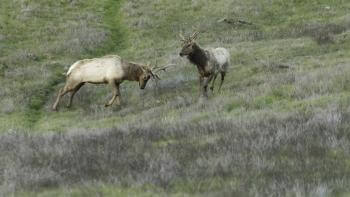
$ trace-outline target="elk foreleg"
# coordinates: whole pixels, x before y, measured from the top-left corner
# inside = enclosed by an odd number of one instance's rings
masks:
[[[204,97],[208,97],[208,85],[214,77],[214,74],[210,75],[209,78],[208,76],[204,82],[203,87],[203,95]]]
[[[119,88],[115,81],[113,81],[108,83],[112,86],[113,90],[113,96],[109,102],[105,104],[105,107],[107,107],[111,106],[119,95]]]
[[[203,93],[203,85],[204,77],[201,75],[199,75],[199,88],[200,86],[199,91],[201,96]]]

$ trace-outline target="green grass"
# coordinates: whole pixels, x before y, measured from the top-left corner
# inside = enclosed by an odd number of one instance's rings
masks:
[[[154,190],[145,188],[117,188],[114,186],[109,186],[103,185],[99,187],[86,187],[67,189],[57,189],[49,190],[41,192],[20,192],[16,195],[18,196],[29,197],[49,197],[53,196],[58,197],[65,197],[69,196],[76,197],[84,196],[88,197],[101,196],[111,196],[115,197],[134,196],[152,197],[155,196],[163,196],[166,194],[163,192],[158,192]],[[173,196],[182,196],[180,195],[170,195]]]

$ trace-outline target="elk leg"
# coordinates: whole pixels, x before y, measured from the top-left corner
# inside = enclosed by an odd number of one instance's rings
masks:
[[[206,97],[208,97],[208,95],[207,91],[208,85],[211,81],[213,79],[214,75],[210,75],[205,81],[203,88],[203,95]]]
[[[111,82],[110,83],[113,89],[113,96],[109,102],[105,104],[105,107],[108,107],[112,105],[117,97],[118,97],[118,91],[119,93],[118,88],[118,87],[115,82],[115,81]]]
[[[52,110],[57,111],[57,107],[61,98],[70,91],[72,90],[68,89],[68,88],[67,84],[65,87],[60,89],[59,92],[59,93],[55,102],[52,108]]]
[[[217,78],[217,74],[215,74],[213,79],[212,84],[210,88],[211,92],[212,91],[214,90],[214,86],[216,78]]]
[[[74,89],[73,89],[71,94],[70,97],[69,104],[67,106],[69,109],[71,107],[74,96],[79,89],[85,84],[83,83],[78,84]]]
[[[200,75],[199,78],[199,82],[200,92],[201,96],[203,93],[203,83],[204,77]]]
[[[221,80],[219,88],[218,92],[219,91],[220,92],[222,86],[225,76],[226,73],[225,72],[221,72]]]
[[[121,105],[120,98],[120,88],[119,84],[116,84],[117,88],[117,94],[116,103],[117,105]]]

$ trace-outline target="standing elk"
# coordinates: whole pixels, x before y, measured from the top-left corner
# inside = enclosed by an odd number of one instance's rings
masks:
[[[148,81],[151,77],[159,79],[158,75],[155,73],[161,70],[165,70],[165,67],[161,68],[150,68],[149,65],[144,65],[125,61],[117,55],[112,55],[99,58],[91,59],[87,59],[78,61],[71,66],[68,71],[66,75],[67,77],[65,86],[61,89],[59,91],[56,101],[52,108],[55,112],[59,102],[62,96],[63,96],[69,92],[71,92],[69,103],[66,107],[71,107],[74,96],[79,89],[86,83],[97,84],[109,84],[113,89],[113,96],[109,102],[105,104],[105,107],[111,106],[116,100],[117,104],[120,105],[120,93],[119,86],[124,80],[135,81],[139,82],[140,89],[144,89]]]
[[[212,80],[212,84],[210,88],[213,92],[214,88],[214,85],[216,78],[219,72],[221,75],[221,81],[218,92],[220,92],[225,76],[228,67],[230,63],[230,55],[227,49],[223,48],[207,49],[202,49],[195,41],[199,33],[200,32],[196,32],[186,40],[182,34],[180,34],[181,40],[183,44],[183,47],[179,55],[182,57],[186,55],[188,59],[192,64],[196,65],[199,73],[200,89],[201,95],[207,98],[208,96],[207,89],[208,85]]]

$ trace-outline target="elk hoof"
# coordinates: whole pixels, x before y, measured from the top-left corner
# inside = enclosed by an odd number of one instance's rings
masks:
[[[105,104],[104,107],[109,107],[110,105],[109,104]]]
[[[209,90],[214,91],[214,87],[213,86],[209,88],[211,89]]]

